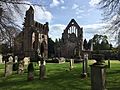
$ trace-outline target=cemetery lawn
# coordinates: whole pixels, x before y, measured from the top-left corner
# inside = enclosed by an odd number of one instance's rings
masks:
[[[2,76],[4,76],[4,65],[2,64],[0,64],[0,90],[90,90],[91,86],[90,81],[90,67],[89,70],[89,76],[87,78],[83,79],[82,80],[80,73],[81,75],[82,69],[82,63],[74,64],[74,69],[73,67],[72,71],[69,71],[69,62],[62,64],[57,64],[47,63],[46,67],[47,71],[47,78],[43,80],[39,80],[39,74],[38,65],[35,65],[34,63],[35,71],[35,79],[32,81],[27,81],[27,71],[22,75],[15,74],[17,73],[15,72],[12,73],[14,74],[6,78]],[[114,60],[112,60],[111,63],[111,68],[109,69],[107,69],[107,80],[106,78],[107,85],[107,89],[110,90],[120,90],[120,61]],[[89,65],[93,63],[92,61],[89,61]]]

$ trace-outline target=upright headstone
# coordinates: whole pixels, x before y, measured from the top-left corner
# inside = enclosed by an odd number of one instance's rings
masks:
[[[13,64],[13,57],[11,55],[8,59],[8,62],[5,63],[5,77],[10,76],[12,74]]]
[[[102,60],[102,56],[100,55],[95,55],[95,59],[97,62],[92,65],[90,65],[91,67],[91,90],[106,90],[106,78],[105,80],[106,74],[106,65],[103,64],[101,60]]]
[[[19,60],[18,70],[18,74],[23,74],[24,72],[24,61],[22,59],[20,62]]]
[[[2,62],[2,54],[0,54],[0,65]]]
[[[27,69],[28,69],[28,80],[30,81],[34,79],[34,69],[33,64],[34,63],[30,62]]]
[[[15,63],[19,62],[18,61],[18,56],[15,56]]]
[[[41,80],[45,78],[46,76],[46,66],[44,64],[45,60],[44,62],[43,58],[41,58],[41,62],[40,69],[40,78]]]
[[[30,61],[30,57],[26,57],[22,60],[24,61],[24,65],[28,65]]]
[[[70,70],[72,70],[74,62],[74,59],[70,59]]]

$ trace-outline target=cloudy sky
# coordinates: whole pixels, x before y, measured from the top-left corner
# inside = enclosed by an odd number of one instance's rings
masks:
[[[88,40],[92,38],[96,33],[99,34],[104,34],[105,30],[100,28],[106,24],[102,23],[102,19],[103,17],[101,15],[102,11],[98,9],[96,4],[101,0],[31,0],[31,2],[26,2],[29,3],[38,3],[42,5],[42,7],[35,6],[34,8],[35,12],[35,20],[42,23],[49,22],[49,37],[51,37],[54,41],[57,38],[61,38],[62,33],[63,31],[70,21],[70,20],[74,18],[80,26],[81,27],[83,27],[84,37],[85,38]],[[20,24],[18,25],[22,25],[23,21],[24,18],[18,18],[18,16],[16,22]],[[30,7],[28,6],[24,6],[24,8],[21,4],[21,9],[23,12],[24,15],[25,13],[25,11]]]

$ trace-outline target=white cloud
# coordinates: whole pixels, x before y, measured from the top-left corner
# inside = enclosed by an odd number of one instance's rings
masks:
[[[84,8],[84,6],[80,6],[77,4],[73,4],[72,9],[73,10],[74,10],[77,18],[79,19],[83,17],[83,15],[81,15],[85,12],[83,8]]]
[[[64,30],[66,26],[62,24],[53,24],[55,25],[50,25],[49,37],[50,37],[54,40],[57,38],[61,38],[62,36],[63,30]]]
[[[82,18],[82,16],[77,16],[78,19]]]
[[[52,0],[52,3],[50,5],[51,9],[53,7],[55,7],[61,4],[64,4],[64,0]]]
[[[73,10],[78,8],[79,6],[77,4],[73,4],[72,8]]]
[[[60,0],[61,3],[64,4],[64,0]]]
[[[91,7],[95,7],[101,0],[91,0],[89,3]]]
[[[42,21],[42,23],[49,22],[51,21],[53,17],[51,13],[50,11],[49,13],[48,9],[47,11],[45,7],[34,6],[33,8],[34,10],[34,15],[35,21],[37,21],[41,23]],[[13,12],[11,13],[13,13],[13,17],[15,21],[15,23],[19,25],[20,27],[24,26],[21,24],[23,24],[26,11],[28,10],[30,6],[28,5],[21,5],[23,4],[19,5],[20,10],[21,14],[21,15],[18,13],[14,11],[16,10],[12,9]],[[24,2],[27,3],[32,4],[29,2]],[[4,6],[4,5],[3,4],[3,6]]]
[[[61,6],[61,9],[66,9],[66,7],[65,6]]]
[[[85,25],[81,25],[83,28],[83,37],[87,39],[88,40],[92,38],[94,38],[92,37],[96,34],[102,34],[102,36],[105,32],[104,28],[102,27],[106,25],[105,23],[98,23],[96,24],[91,24]]]
[[[35,11],[35,20],[40,22],[50,22],[52,20],[53,16],[52,15],[51,12],[49,12],[48,10],[45,9],[45,7],[43,7],[41,8],[41,7],[38,6],[35,6],[34,11]],[[42,8],[44,8],[42,9]]]

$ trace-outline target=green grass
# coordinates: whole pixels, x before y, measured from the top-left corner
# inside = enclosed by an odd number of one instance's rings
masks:
[[[84,79],[82,79],[80,75],[82,71],[82,64],[74,64],[74,69],[73,67],[72,71],[69,71],[69,63],[66,63],[62,64],[48,64],[46,65],[47,73],[47,78],[43,80],[39,80],[39,73],[38,66],[34,66],[35,68],[35,79],[32,81],[27,81],[27,72],[22,75],[19,75],[14,72],[13,75],[10,76],[6,78],[3,77],[4,69],[4,65],[0,65],[0,90],[33,90],[90,90],[91,86],[90,80],[90,76]],[[119,90],[120,88],[120,62],[118,61],[111,61],[111,68],[109,69],[107,69],[107,89],[110,90]],[[90,61],[89,60],[89,64],[91,64],[94,62]],[[90,69],[89,67],[89,71],[90,73]]]

